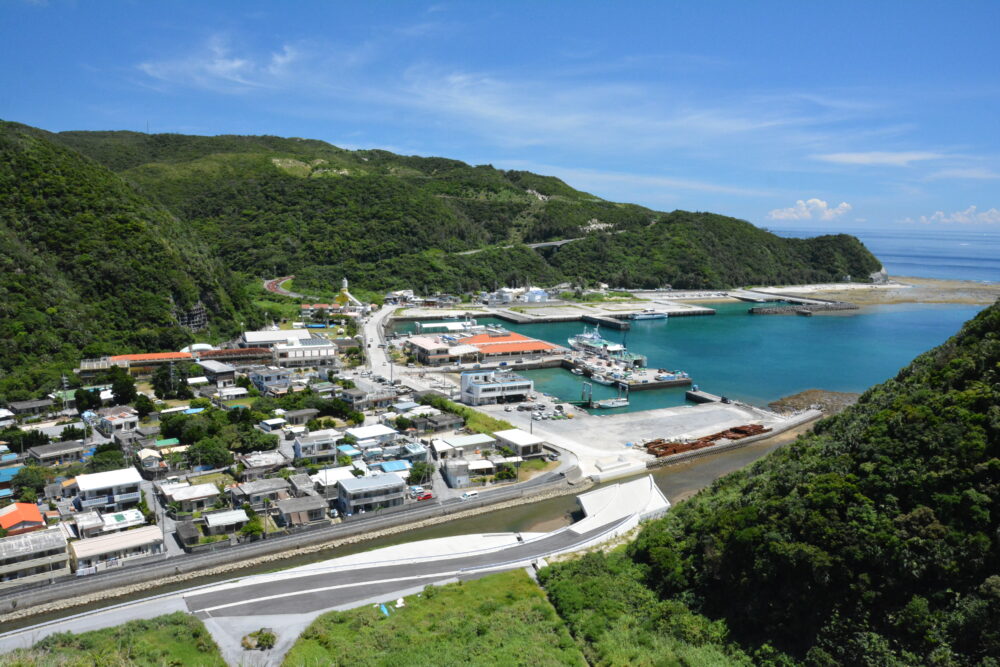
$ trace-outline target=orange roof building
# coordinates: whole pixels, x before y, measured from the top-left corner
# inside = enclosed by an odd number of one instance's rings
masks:
[[[36,505],[29,503],[14,503],[0,510],[0,527],[11,536],[46,528],[46,523],[40,511]]]
[[[485,356],[521,354],[544,352],[555,350],[557,346],[547,342],[535,339],[513,332],[506,332],[502,334],[478,334],[461,340],[462,345],[472,345],[479,349],[481,354]]]

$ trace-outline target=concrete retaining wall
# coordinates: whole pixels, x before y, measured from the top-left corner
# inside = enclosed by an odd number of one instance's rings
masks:
[[[477,500],[441,506],[419,507],[413,511],[333,526],[327,529],[261,540],[212,553],[169,558],[163,557],[144,559],[141,567],[126,567],[85,577],[56,579],[54,583],[7,592],[0,597],[0,623],[37,614],[64,609],[152,589],[167,584],[231,572],[237,577],[240,569],[273,562],[280,559],[347,545],[502,509],[561,495],[576,494],[589,487],[590,482],[571,487],[560,475],[559,479],[525,488],[506,489]]]

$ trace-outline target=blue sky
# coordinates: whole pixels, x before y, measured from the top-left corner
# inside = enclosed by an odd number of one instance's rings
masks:
[[[1000,2],[447,2],[82,2],[5,0],[0,6],[0,117],[54,130],[125,129],[204,134],[270,134],[316,138],[349,148],[379,147],[403,153],[443,156],[560,176],[572,185],[612,200],[635,202],[663,210],[708,210],[741,217],[763,226],[847,229],[900,224],[1000,226]]]

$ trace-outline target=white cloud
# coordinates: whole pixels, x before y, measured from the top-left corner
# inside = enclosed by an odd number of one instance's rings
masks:
[[[947,156],[939,153],[919,151],[905,151],[897,152],[875,151],[867,152],[852,152],[821,154],[812,156],[818,160],[839,164],[875,166],[909,166],[912,162],[941,159]]]
[[[930,216],[920,216],[919,221],[926,224],[935,223],[982,224],[996,224],[1000,223],[1000,210],[993,208],[983,211],[979,211],[976,206],[969,206],[966,210],[946,214],[942,211],[938,211]]]
[[[227,93],[239,93],[254,89],[279,87],[281,80],[288,72],[291,65],[302,58],[301,51],[290,45],[284,45],[279,49],[260,58],[236,55],[226,36],[218,34],[211,37],[204,47],[189,55],[169,60],[143,62],[138,65],[138,69],[150,77],[164,83],[185,85]]]
[[[798,200],[794,206],[782,209],[775,209],[769,212],[768,217],[773,220],[808,220],[812,219],[825,220],[831,220],[847,213],[852,210],[852,206],[846,202],[842,202],[834,208],[830,208],[827,202],[816,198],[805,200]]]

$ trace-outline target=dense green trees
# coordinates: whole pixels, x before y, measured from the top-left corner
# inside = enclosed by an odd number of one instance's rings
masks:
[[[187,461],[189,466],[198,466],[203,465],[215,468],[222,468],[233,462],[233,455],[221,439],[213,437],[205,437],[200,440],[190,447],[186,452]]]
[[[189,458],[204,455],[206,460],[221,461],[220,451],[237,452],[265,451],[277,448],[279,440],[276,435],[261,432],[253,427],[255,423],[267,417],[264,413],[242,409],[225,411],[214,408],[208,408],[197,414],[176,413],[163,416],[160,423],[161,432],[164,437],[177,438],[184,444],[192,444],[194,452],[189,451]]]
[[[91,473],[120,469],[126,467],[126,463],[123,453],[119,447],[112,443],[106,443],[97,446],[93,455],[86,465],[86,472]]]
[[[54,135],[13,123],[0,122],[0,304],[0,338],[5,341],[4,355],[0,355],[0,393],[10,400],[57,388],[61,373],[71,368],[81,356],[178,348],[190,340],[190,334],[178,326],[178,316],[200,303],[220,324],[235,328],[240,309],[250,309],[241,287],[199,240],[192,238],[172,215],[104,167],[53,140]]]
[[[408,287],[423,292],[466,292],[509,285],[606,282],[625,287],[728,287],[742,284],[864,279],[880,265],[853,237],[840,236],[806,240],[778,238],[741,220],[680,210],[667,214],[632,205],[606,202],[549,177],[444,159],[400,156],[384,151],[346,151],[321,142],[273,137],[201,137],[105,132],[49,133],[13,123],[0,123],[0,337],[8,344],[0,360],[0,400],[28,398],[53,390],[81,358],[128,352],[177,350],[192,342],[193,334],[179,323],[203,309],[210,323],[204,337],[217,340],[265,322],[266,313],[252,304],[250,286],[261,277],[295,273],[297,289],[329,294],[346,274],[358,290],[380,291]],[[187,387],[159,379],[157,396],[186,396]],[[530,249],[522,243],[582,237],[560,248]]]
[[[895,378],[866,392],[855,406],[818,424],[814,433],[725,478],[646,527],[628,550],[629,565],[613,560],[588,565],[597,580],[584,586],[582,566],[556,566],[550,576],[556,601],[565,598],[568,612],[614,599],[616,590],[633,589],[621,604],[611,602],[610,618],[675,637],[668,617],[643,627],[650,604],[680,605],[719,624],[760,663],[779,659],[781,654],[812,665],[997,664],[1000,659],[1000,425],[1000,303],[982,312],[944,345],[919,357]],[[578,637],[599,653],[605,640],[599,622],[582,611]],[[584,605],[572,601],[593,594]],[[596,596],[594,586],[607,590]]]
[[[13,495],[19,500],[29,502],[33,502],[42,495],[43,490],[49,479],[46,469],[35,465],[28,465],[19,470],[11,481],[11,486],[13,491]]]
[[[465,164],[456,160],[400,156],[384,151],[345,151],[321,142],[271,137],[197,137],[78,132],[57,134],[56,138],[116,170],[192,226],[230,267],[249,273],[271,275],[295,273],[297,287],[328,292],[346,274],[357,287],[379,290],[408,286],[428,293],[438,290],[458,292],[529,283],[553,284],[566,280],[603,281],[626,287],[726,287],[746,284],[863,279],[881,266],[854,238],[829,236],[823,240],[782,239],[734,218],[682,211],[666,214],[637,206],[603,201],[551,177]],[[517,244],[585,236],[586,240],[538,252]],[[456,253],[483,248],[474,254]]]
[[[135,385],[135,380],[128,372],[120,367],[114,367],[111,391],[115,405],[128,405],[134,402],[138,395]]]

